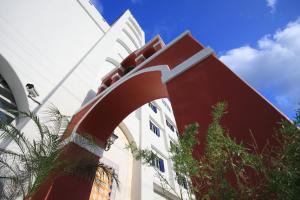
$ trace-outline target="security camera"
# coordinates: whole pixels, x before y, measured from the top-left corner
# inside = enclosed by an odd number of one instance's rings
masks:
[[[30,97],[35,97],[39,96],[38,92],[35,90],[37,89],[35,89],[33,84],[28,83],[27,85],[26,83],[26,88]]]

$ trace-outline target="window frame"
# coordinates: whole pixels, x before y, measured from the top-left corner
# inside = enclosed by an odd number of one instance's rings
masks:
[[[166,116],[166,124],[169,129],[173,132],[177,131],[176,130],[175,126],[174,125],[171,121],[170,123],[171,119],[170,121]]]
[[[152,121],[154,120],[149,119],[149,127],[152,132],[159,137],[160,137],[160,129],[158,125],[154,122]]]
[[[153,112],[157,114],[158,112],[158,106],[151,102],[149,102],[148,105],[151,109]]]
[[[154,167],[159,170],[159,171],[164,173],[165,172],[165,168],[164,159],[157,155],[157,154],[152,152],[152,155],[151,166]]]

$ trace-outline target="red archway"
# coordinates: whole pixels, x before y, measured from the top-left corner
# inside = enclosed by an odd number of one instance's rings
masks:
[[[158,37],[152,40],[142,49],[133,53],[124,60],[121,68],[113,72],[104,80],[97,97],[75,114],[64,137],[69,138],[74,134],[83,136],[89,135],[97,139],[98,144],[103,147],[114,129],[127,115],[142,105],[157,98],[168,97],[171,102],[179,131],[182,132],[185,125],[197,121],[200,125],[199,141],[204,141],[204,135],[211,120],[210,114],[212,106],[221,101],[226,100],[229,104],[228,112],[223,121],[231,136],[245,143],[252,142],[250,131],[254,134],[260,149],[264,146],[274,133],[275,128],[278,128],[278,122],[286,118],[253,89],[243,81],[221,62],[217,58],[209,48],[205,48],[194,39],[190,33],[185,33],[165,47]],[[66,176],[47,182],[36,195],[34,199],[88,199],[90,184],[72,176]],[[92,155],[96,162],[100,155],[86,147],[77,145],[70,142],[65,148],[65,156],[75,159],[79,157]],[[196,147],[195,151],[201,154],[204,145]],[[127,70],[127,75],[123,72]]]

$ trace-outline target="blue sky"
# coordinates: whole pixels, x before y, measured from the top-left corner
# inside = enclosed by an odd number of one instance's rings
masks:
[[[166,43],[177,37],[181,33],[186,30],[190,30],[194,37],[204,45],[212,47],[219,57],[224,62],[235,72],[261,93],[277,107],[291,118],[300,100],[300,0],[93,0],[95,5],[109,23],[112,24],[127,8],[131,11],[145,32],[146,42],[159,33]]]

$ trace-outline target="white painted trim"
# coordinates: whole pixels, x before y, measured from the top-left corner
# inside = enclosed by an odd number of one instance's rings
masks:
[[[143,45],[141,48],[136,51],[135,52],[136,55],[140,53],[142,51],[151,43],[158,38],[162,43],[164,47],[165,45],[165,44],[160,36],[161,35],[157,35],[148,42],[146,43],[148,44]]]
[[[140,54],[139,56],[135,58],[135,62],[137,62],[141,61],[141,62],[145,60],[145,58],[143,54]]]
[[[162,78],[162,82],[165,83],[166,83],[184,72],[189,69],[196,64],[207,58],[209,56],[213,54],[213,50],[211,48],[207,47],[208,48],[203,49],[186,60],[180,64],[175,67],[168,73],[163,74]]]
[[[171,42],[168,45],[156,52],[151,56],[137,66],[127,74],[125,75],[129,75],[132,74],[137,71],[151,61],[164,52],[172,46],[179,40],[185,36],[186,35],[190,34],[190,32],[188,31],[186,31],[183,33]]]
[[[186,31],[183,33],[171,42],[166,46],[155,53],[143,62],[137,66],[112,85],[111,85],[109,89],[104,91],[100,94],[99,94],[82,107],[76,111],[74,115],[75,115],[86,107],[92,102],[96,99],[100,97],[101,95],[105,95],[109,90],[109,93],[112,86],[117,86],[123,83],[123,81],[125,81],[134,76],[140,74],[138,73],[134,75],[133,74],[146,64],[165,51],[169,48],[179,40],[190,33],[189,31]],[[150,70],[153,69],[154,70],[156,68],[161,67],[163,75],[169,73],[169,67],[166,65],[161,65],[159,66],[148,68],[142,70],[140,70],[145,72],[145,70],[150,69]],[[166,70],[163,66],[166,66],[167,68]],[[151,42],[155,39],[153,37],[153,40],[149,42]],[[112,72],[108,74],[110,75],[111,75]],[[160,37],[159,35],[155,37]],[[142,47],[141,51],[143,49]],[[107,76],[104,77],[108,77],[108,75]],[[112,88],[114,89],[116,87]],[[114,70],[117,68],[113,69]]]
[[[132,70],[129,72],[124,76],[122,77],[129,76],[140,69],[142,67],[146,64],[153,60],[156,57],[161,54],[168,49],[179,40],[185,36],[191,33],[189,32],[191,31],[185,31],[175,39],[169,43],[169,44],[153,54],[153,55],[148,58],[143,62],[141,63]],[[137,54],[144,49],[146,45],[140,49],[134,53]],[[147,44],[151,43],[157,37],[159,37],[161,39],[159,35],[158,35],[149,42]]]
[[[78,145],[79,146],[83,148],[93,154],[99,157],[102,157],[103,155],[104,149],[100,147],[92,141],[82,136],[75,132],[71,132],[73,133],[67,138],[63,141],[63,145],[66,145],[70,143],[71,142]]]

